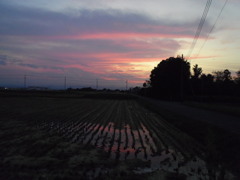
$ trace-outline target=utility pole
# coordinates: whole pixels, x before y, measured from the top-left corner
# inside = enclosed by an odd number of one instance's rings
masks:
[[[98,79],[96,79],[96,90],[98,90]]]
[[[126,92],[128,89],[128,80],[126,80]]]
[[[67,79],[65,75],[64,82],[64,88],[66,91]]]
[[[28,76],[24,75],[24,87],[26,90],[26,85],[27,77]]]
[[[181,69],[180,73],[181,71],[180,78],[180,99],[183,100],[183,82],[184,84],[183,79],[183,73],[184,71],[183,70],[184,58],[182,53],[182,60],[181,65]]]

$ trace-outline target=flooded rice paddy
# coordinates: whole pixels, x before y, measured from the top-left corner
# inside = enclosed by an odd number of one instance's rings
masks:
[[[94,146],[107,152],[109,158],[122,161],[132,159],[138,159],[147,162],[148,166],[141,168],[135,168],[134,173],[146,173],[161,170],[174,173],[185,174],[189,180],[192,179],[211,179],[210,175],[212,173],[204,159],[204,150],[198,143],[186,134],[175,128],[161,117],[143,107],[133,100],[100,100],[92,102],[92,100],[84,100],[82,106],[77,106],[71,110],[71,114],[63,118],[49,120],[47,121],[43,120],[38,122],[39,127],[48,129],[51,131],[56,131],[63,136],[70,140],[71,142]],[[215,176],[218,176],[219,172],[215,172]]]

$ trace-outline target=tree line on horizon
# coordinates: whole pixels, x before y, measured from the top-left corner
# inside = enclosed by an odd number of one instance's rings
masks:
[[[192,67],[192,74],[190,63],[183,57],[178,56],[176,57],[171,57],[165,60],[163,60],[151,71],[149,80],[147,80],[143,83],[143,87],[141,90],[141,94],[146,96],[164,99],[169,100],[180,100],[198,98],[222,97],[240,97],[240,70],[236,72],[236,76],[233,77],[230,71],[227,69],[220,71],[215,71],[211,74],[209,73],[207,74],[203,73],[203,69],[196,64]]]

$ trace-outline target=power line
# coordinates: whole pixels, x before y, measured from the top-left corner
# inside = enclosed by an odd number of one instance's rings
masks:
[[[205,45],[207,41],[208,40],[210,35],[215,27],[223,11],[223,10],[225,7],[228,1],[229,0],[226,0],[221,10],[218,15],[216,20],[214,24],[209,32],[209,33],[203,44],[200,49],[197,56],[199,56],[199,55],[201,51]]]
[[[196,44],[202,30],[202,28],[204,24],[206,18],[210,7],[212,2],[212,0],[208,0],[206,4],[205,8],[200,21],[197,29],[192,43],[187,56],[187,59],[189,59],[191,55]]]
[[[193,41],[189,50],[189,52],[187,56],[187,59],[189,59],[194,48],[200,35],[201,31],[205,21],[207,14],[211,4],[212,0],[208,0],[206,4],[205,8],[200,21],[194,37]]]

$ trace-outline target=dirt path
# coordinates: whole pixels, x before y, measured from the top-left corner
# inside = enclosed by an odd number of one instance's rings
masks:
[[[138,97],[141,99],[150,103],[156,107],[157,109],[161,107],[161,110],[165,110],[171,113],[171,112],[177,115],[180,115],[193,120],[202,121],[206,122],[213,125],[234,133],[240,134],[240,121],[239,117],[237,117],[222,113],[198,108],[194,107],[190,107],[182,104],[179,102],[170,102],[152,99],[143,97]]]

